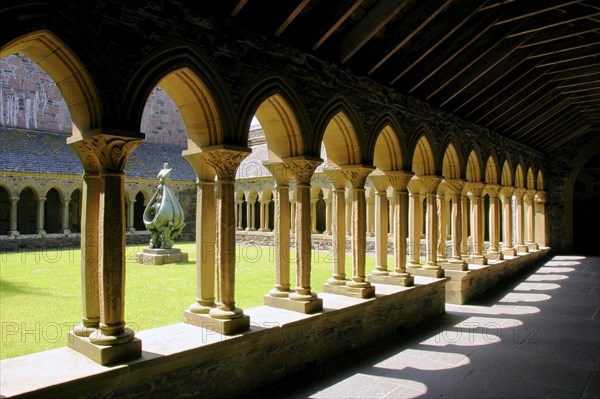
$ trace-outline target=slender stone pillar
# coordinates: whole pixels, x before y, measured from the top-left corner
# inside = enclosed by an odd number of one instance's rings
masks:
[[[407,232],[406,221],[408,217],[407,202],[407,187],[408,183],[413,176],[413,172],[399,171],[386,171],[387,183],[392,186],[394,193],[394,198],[393,205],[395,215],[394,220],[395,226],[393,230],[395,232],[394,239],[394,253],[395,257],[394,270],[385,275],[377,275],[373,272],[369,277],[369,281],[375,283],[379,283],[403,286],[411,286],[414,282],[414,278],[406,271],[406,258],[407,260],[406,246]],[[385,244],[386,252],[385,256],[387,256],[387,234],[384,234],[384,229],[381,225],[382,240]],[[378,190],[378,195],[383,194],[387,195],[382,186],[376,180],[375,185]],[[384,208],[381,212],[382,219],[385,219]],[[382,196],[380,200],[382,202],[387,199]],[[376,233],[381,230],[377,229]]]
[[[422,267],[427,276],[436,277],[443,277],[443,271],[437,263],[438,227],[437,194],[437,189],[441,181],[441,177],[429,175],[430,176],[418,176],[421,181],[421,185],[426,194],[426,207],[427,211],[426,216],[426,264]]]
[[[46,197],[38,197],[38,201],[37,222],[37,234],[42,235],[42,236],[46,234],[46,231],[44,229],[45,215],[45,211],[44,206],[46,199]]]
[[[346,199],[346,205],[345,210],[346,208],[346,236],[351,236],[352,234],[352,204],[351,191],[348,191]]]
[[[318,298],[316,294],[312,293],[310,284],[311,266],[311,204],[310,181],[313,174],[317,166],[323,161],[319,158],[299,157],[290,157],[283,160],[285,167],[296,180],[296,229],[295,233],[296,243],[296,287],[294,292],[290,293],[289,298],[290,309],[304,313],[310,313],[322,310],[322,299]]]
[[[371,274],[374,276],[388,276],[389,272],[387,263],[388,251],[388,216],[389,214],[387,196],[387,188],[390,184],[387,176],[383,174],[377,174],[369,177],[373,186],[376,190],[375,195],[374,213],[375,235],[375,245],[376,267]],[[371,276],[369,276],[369,281],[372,281]]]
[[[194,316],[189,313],[207,315],[215,306],[215,259],[216,251],[215,182],[215,171],[206,161],[203,152],[196,150],[188,150],[183,153],[184,158],[190,163],[197,176],[196,187],[197,196],[196,205],[196,233],[195,237],[196,245],[196,300],[183,315],[183,321],[192,324],[202,326],[202,324],[194,323]],[[241,198],[237,197],[235,205],[241,204]],[[241,209],[236,207],[236,213]],[[199,322],[205,322],[204,318]]]
[[[290,233],[295,236],[296,224],[296,190],[294,189],[293,198],[290,199],[291,206],[290,227]]]
[[[375,289],[370,282],[366,280],[365,270],[366,256],[366,211],[365,184],[367,176],[375,169],[373,166],[361,165],[348,165],[341,168],[342,175],[352,184],[352,273],[351,280],[347,281],[345,286],[333,285],[324,285],[324,291],[327,292],[362,298],[367,298],[375,295]]]
[[[408,254],[409,256],[409,263],[407,266],[413,273],[415,269],[421,268],[420,261],[420,246],[421,226],[420,222],[422,218],[421,214],[422,210],[419,192],[415,189],[409,193],[409,220],[408,224],[409,232],[409,243],[410,249]]]
[[[342,286],[346,284],[345,262],[346,236],[346,194],[345,185],[346,181],[343,177],[341,173],[336,173],[332,179],[332,184],[334,185],[333,196],[333,205],[334,215],[332,223],[333,266],[332,277],[328,280],[327,284],[332,285],[340,285]]]
[[[236,194],[236,230],[243,230],[243,200],[241,196],[241,195]]]
[[[256,199],[256,194],[252,193],[249,193],[246,197],[247,206],[246,210],[247,216],[247,226],[246,231],[256,231],[255,222],[255,205],[257,198]]]
[[[446,226],[447,222],[446,213],[446,197],[445,193],[438,193],[437,198],[437,206],[438,228],[438,234],[437,253],[438,261],[443,262],[447,261],[446,236]]]
[[[499,194],[502,202],[503,211],[503,218],[504,224],[503,228],[504,234],[503,241],[502,252],[504,256],[515,256],[516,252],[513,246],[512,227],[512,195],[514,188],[509,186],[503,186],[500,190]]]
[[[136,201],[135,198],[130,198],[127,205],[126,226],[126,231],[134,231],[134,205]]]
[[[394,229],[395,229],[396,223],[395,219],[396,213],[396,194],[394,193],[393,192],[392,196],[388,197],[390,214],[389,215],[389,236],[393,238],[393,236],[394,238],[396,233]],[[407,218],[407,214],[405,217]],[[403,190],[406,191],[406,189]]]
[[[332,235],[332,206],[331,191],[328,195],[328,197],[324,198],[326,207],[326,222],[325,231],[322,233],[325,235]]]
[[[10,221],[10,235],[13,236],[17,236],[19,235],[18,228],[18,213],[17,215],[18,209],[18,202],[20,198],[19,196],[12,196],[10,200],[11,200]]]
[[[527,234],[526,245],[529,251],[537,250],[540,248],[535,241],[535,213],[534,208],[535,190],[527,190],[524,196],[524,199],[526,206]]]
[[[534,201],[535,211],[535,242],[540,246],[547,247],[546,226],[546,216],[545,207],[546,197],[546,193],[542,191],[537,191],[535,197]]]
[[[487,259],[483,252],[482,232],[483,226],[481,214],[482,212],[482,194],[484,187],[483,183],[468,183],[467,188],[469,190],[472,207],[472,212],[473,230],[472,234],[473,240],[473,255],[469,258],[469,263],[479,264],[483,265],[487,264]]]
[[[69,208],[70,198],[65,198],[63,201],[62,223],[62,228],[63,232],[65,235],[69,235],[71,233],[69,229]]]
[[[515,249],[517,253],[522,252],[528,252],[528,249],[524,242],[524,226],[523,197],[525,193],[525,189],[518,188],[514,190],[513,194],[515,198],[516,230],[516,242]]]
[[[464,259],[468,258],[469,254],[468,244],[469,222],[469,208],[468,197],[465,192],[461,197],[461,233],[461,257]]]
[[[274,228],[273,232],[274,242],[275,268],[275,285],[264,298],[264,304],[270,306],[278,306],[271,298],[288,298],[290,293],[290,216],[291,210],[289,204],[289,179],[285,170],[283,163],[264,162],[265,167],[270,171],[273,176],[276,183],[274,192],[275,210]]]
[[[316,207],[317,199],[311,199],[311,234],[317,234],[319,233],[317,229],[317,222],[316,217],[317,219],[317,214]]]
[[[488,194],[490,199],[489,220],[489,224],[490,246],[487,252],[487,256],[489,259],[502,260],[503,256],[499,246],[499,236],[500,232],[499,219],[499,198],[498,198],[500,186],[496,185],[487,185],[484,191]]]
[[[375,219],[375,201],[376,199],[372,196],[368,196],[366,199],[367,211],[367,235],[372,238],[375,234],[374,217]]]

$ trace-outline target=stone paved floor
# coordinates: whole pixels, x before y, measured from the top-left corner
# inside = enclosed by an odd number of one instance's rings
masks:
[[[456,398],[600,398],[600,257],[555,256],[535,268],[523,273],[476,302],[466,305],[446,305],[447,314],[430,324],[327,363],[246,397],[260,398],[404,398],[431,397]]]

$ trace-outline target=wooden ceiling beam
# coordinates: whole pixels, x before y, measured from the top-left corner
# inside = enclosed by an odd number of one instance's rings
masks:
[[[240,0],[233,9],[230,14],[232,18],[233,17],[236,17],[249,0]]]
[[[524,47],[539,46],[541,45],[572,38],[573,37],[577,37],[588,34],[596,34],[600,33],[600,29],[597,22],[589,20],[578,21],[578,24],[569,25],[557,28],[539,32],[527,42],[521,46]]]
[[[524,25],[518,30],[510,34],[510,37],[525,35],[553,28],[560,27],[564,25],[578,23],[581,21],[600,16],[600,12],[580,5],[574,5],[569,8],[568,13],[558,12],[549,13],[548,15],[535,18],[530,22]]]
[[[594,40],[586,39],[584,40],[572,40],[567,43],[563,43],[548,45],[541,51],[529,57],[532,58],[537,58],[549,56],[571,51],[583,49],[587,49],[596,45],[600,44],[600,40]]]
[[[555,105],[541,109],[543,111],[538,116],[533,118],[528,122],[520,126],[516,129],[512,135],[516,140],[521,140],[526,135],[537,129],[542,124],[553,116],[562,114],[568,107],[573,107],[569,99],[565,97],[560,97]]]
[[[576,115],[564,121],[564,123],[554,129],[546,140],[545,147],[547,152],[554,151],[566,143],[583,135],[591,128],[591,124],[587,121],[578,119]]]
[[[583,0],[566,1],[562,0],[545,0],[543,1],[534,1],[524,2],[517,7],[510,6],[514,10],[496,23],[498,25],[518,20],[527,18],[551,11],[582,2]]]
[[[558,119],[554,118],[547,119],[543,125],[538,130],[539,134],[526,141],[530,146],[539,146],[546,147],[554,140],[557,135],[569,136],[568,132],[573,128],[575,123],[581,123],[581,118],[580,113],[573,109],[569,111]]]
[[[299,4],[294,10],[286,19],[283,23],[277,30],[275,33],[275,37],[279,37],[283,32],[306,6],[309,2],[311,0],[302,0]]]
[[[542,96],[527,107],[520,110],[518,118],[512,118],[507,121],[501,129],[505,132],[515,133],[520,127],[525,125],[545,111],[547,109],[562,101],[565,97],[559,91],[552,91]]]
[[[388,0],[377,2],[373,8],[357,23],[341,42],[340,47],[340,62],[344,64],[391,20],[398,13],[404,8],[413,2],[411,0]]]
[[[338,6],[337,9],[340,10],[345,10],[338,16],[330,16],[331,19],[335,21],[320,37],[311,48],[315,51],[318,50],[324,42],[332,36],[334,32],[338,30],[338,29],[363,2],[365,0],[355,0],[348,4],[351,4],[346,8]],[[324,20],[323,24],[327,23],[329,20]]]

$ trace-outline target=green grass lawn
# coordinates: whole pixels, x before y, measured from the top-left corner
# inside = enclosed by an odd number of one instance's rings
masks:
[[[0,321],[1,327],[0,358],[4,359],[59,347],[66,346],[66,332],[81,320],[80,251],[75,249],[12,253],[0,253]],[[129,327],[137,331],[182,322],[182,312],[196,299],[195,243],[179,243],[175,246],[190,254],[190,262],[160,266],[143,266],[135,263],[135,253],[141,250],[141,246],[127,246],[126,300],[125,319]],[[236,277],[236,301],[238,306],[244,309],[262,305],[263,297],[274,285],[274,256],[272,248],[261,248],[249,246],[237,248]],[[321,293],[323,284],[331,275],[332,263],[331,254],[324,252],[313,252],[311,282],[313,291]],[[291,253],[291,279],[293,288],[295,281],[295,253]],[[367,257],[367,273],[374,269],[374,257]],[[351,255],[346,256],[346,274],[351,276]]]

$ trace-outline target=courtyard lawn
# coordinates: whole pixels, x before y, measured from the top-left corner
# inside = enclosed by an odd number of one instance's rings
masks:
[[[67,331],[80,321],[81,313],[80,249],[57,249],[32,252],[0,253],[0,358],[3,359],[65,346]],[[126,300],[125,319],[128,325],[136,331],[182,322],[182,312],[196,299],[195,243],[179,243],[175,246],[189,254],[189,262],[159,266],[143,266],[135,263],[135,253],[141,250],[142,246],[127,246]],[[274,254],[272,248],[247,246],[237,248],[236,277],[236,305],[244,309],[262,305],[263,297],[274,285]],[[323,284],[331,275],[332,259],[330,253],[313,251],[311,281],[313,291],[321,293]],[[295,281],[295,254],[292,250],[290,271],[293,288]],[[374,257],[367,257],[367,273],[374,269]],[[346,256],[346,274],[351,276],[351,255]]]

